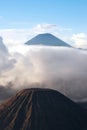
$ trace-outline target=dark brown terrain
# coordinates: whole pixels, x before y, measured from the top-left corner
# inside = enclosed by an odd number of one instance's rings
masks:
[[[87,117],[86,110],[82,108],[72,101],[58,92],[54,90],[46,89],[26,89],[21,91],[11,98],[0,105],[0,130],[87,130]]]

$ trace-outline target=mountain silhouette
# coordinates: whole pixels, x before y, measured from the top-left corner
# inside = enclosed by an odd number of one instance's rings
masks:
[[[0,130],[87,130],[87,114],[85,110],[69,99],[58,92],[54,90],[48,89],[33,88],[31,89],[26,89],[21,91],[2,104],[0,106]]]
[[[72,47],[70,45],[63,41],[53,35],[48,33],[43,33],[45,34],[40,34],[36,36],[30,40],[25,43],[25,44],[30,45],[40,45],[53,46],[59,46],[68,47]]]

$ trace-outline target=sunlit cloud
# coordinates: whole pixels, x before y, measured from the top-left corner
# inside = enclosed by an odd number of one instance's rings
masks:
[[[31,30],[36,33],[43,33],[48,32],[52,30],[57,28],[57,26],[52,24],[48,24],[44,23],[46,24],[39,24]]]
[[[1,64],[0,68],[0,85],[6,87],[11,92],[12,90],[12,93],[18,90],[26,88],[37,87],[42,87],[55,89],[59,91],[64,94],[70,98],[75,101],[83,101],[87,99],[87,63],[86,61],[87,57],[87,53],[86,51],[82,51],[72,48],[62,47],[58,47],[40,46],[31,46],[31,48],[23,55],[19,53],[10,53],[8,57],[5,52],[4,50],[4,56],[3,53],[0,53],[0,57],[1,55],[2,59],[0,59]],[[7,89],[3,89],[6,90],[7,92]],[[10,86],[11,88],[8,87]]]
[[[78,48],[83,48],[87,49],[87,34],[83,33],[79,33],[77,34],[73,34],[72,39],[74,43],[74,46]]]

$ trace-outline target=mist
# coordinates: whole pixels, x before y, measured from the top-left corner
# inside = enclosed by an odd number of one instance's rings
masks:
[[[3,49],[0,49],[0,87],[1,85],[0,90],[3,90],[1,91],[0,92],[0,100],[2,100],[6,99],[12,95],[16,92],[22,89],[34,87],[38,87],[49,88],[57,90],[65,95],[71,99],[75,101],[86,101],[87,99],[87,60],[86,62],[87,56],[87,52],[77,49],[73,48],[61,47],[38,46],[31,46],[30,49],[28,45],[29,50],[25,55],[18,53],[10,53],[5,50],[1,51]]]

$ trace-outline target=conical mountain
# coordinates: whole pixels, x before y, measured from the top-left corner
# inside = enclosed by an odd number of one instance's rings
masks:
[[[87,115],[84,109],[80,107],[69,99],[58,92],[54,90],[46,89],[36,89],[32,88],[34,89],[26,89],[21,91],[7,101],[1,105],[0,106],[0,130],[87,130]]]
[[[40,34],[36,36],[30,40],[25,43],[25,44],[30,45],[39,45],[52,46],[59,46],[68,47],[72,47],[70,45],[58,38],[53,35],[48,33],[43,33],[45,34]]]

